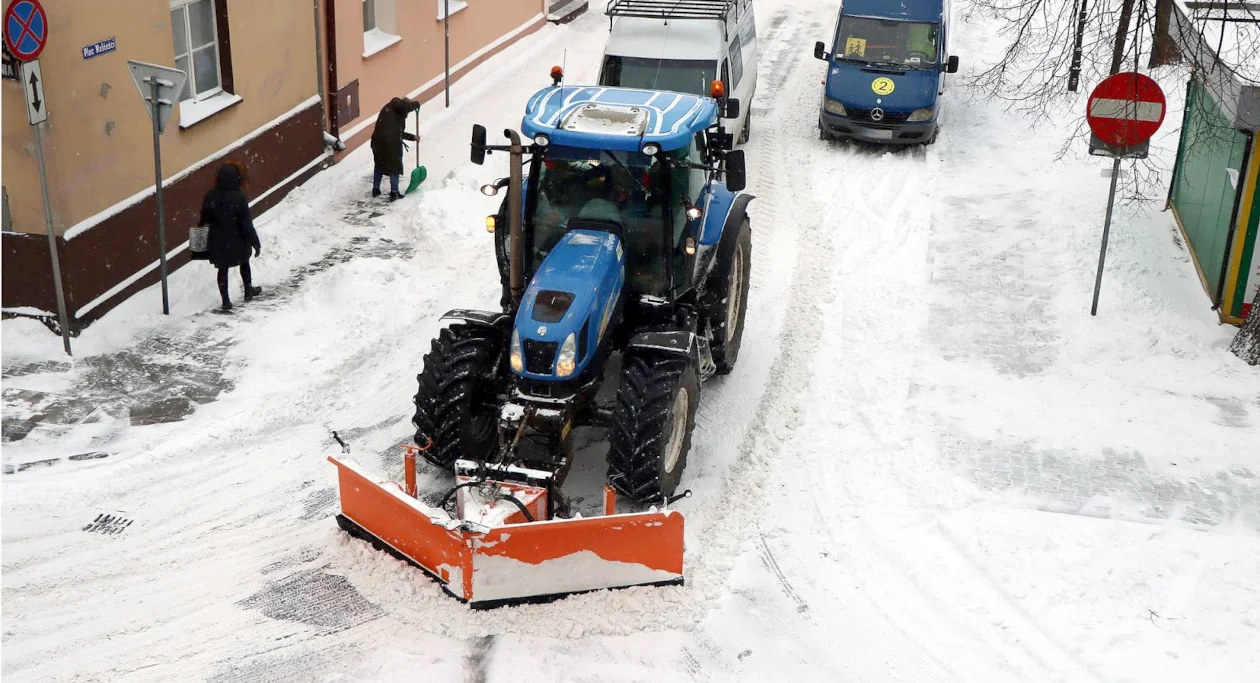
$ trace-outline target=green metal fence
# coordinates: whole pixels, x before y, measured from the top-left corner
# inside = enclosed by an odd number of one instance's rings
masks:
[[[1191,83],[1188,94],[1186,120],[1182,130],[1178,154],[1177,176],[1174,181],[1172,201],[1210,295],[1215,297],[1237,191],[1235,185],[1243,182],[1241,165],[1247,140],[1243,134],[1233,129],[1208,91],[1195,78]]]

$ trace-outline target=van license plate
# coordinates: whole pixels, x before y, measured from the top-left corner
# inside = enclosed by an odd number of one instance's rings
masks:
[[[877,139],[883,140],[892,138],[893,130],[877,129],[870,129],[870,137]]]

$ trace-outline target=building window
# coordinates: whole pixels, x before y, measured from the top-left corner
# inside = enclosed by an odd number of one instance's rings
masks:
[[[224,91],[221,67],[218,27],[214,0],[171,0],[172,30],[176,67],[189,75],[179,100],[202,99]]]
[[[367,58],[402,40],[396,31],[395,0],[362,0],[363,14],[364,48],[363,57]]]
[[[468,3],[463,0],[437,0],[437,19],[442,20],[446,18],[447,5],[449,4],[449,9],[451,16],[462,10],[468,7]]]
[[[185,129],[222,111],[242,100],[234,92],[231,59],[231,48],[226,0],[170,0],[172,36],[176,68],[188,74],[185,86],[179,96],[180,129]]]

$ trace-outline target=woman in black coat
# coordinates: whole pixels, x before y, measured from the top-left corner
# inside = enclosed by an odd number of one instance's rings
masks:
[[[405,131],[406,116],[420,108],[420,103],[408,99],[395,97],[379,111],[371,141],[371,146],[374,157],[374,170],[372,196],[377,198],[381,193],[380,187],[383,176],[389,176],[391,185],[390,199],[395,200],[403,196],[399,190],[400,177],[403,172],[403,140],[417,141],[417,137]]]
[[[261,293],[261,287],[252,286],[252,275],[249,262],[251,247],[255,257],[260,254],[260,241],[252,221],[249,204],[242,189],[243,173],[238,163],[228,162],[220,166],[217,173],[215,188],[205,194],[201,211],[201,224],[209,227],[208,240],[209,261],[218,268],[218,284],[222,300],[222,310],[230,310],[233,306],[229,296],[228,277],[230,269],[239,266],[246,300],[250,300]]]

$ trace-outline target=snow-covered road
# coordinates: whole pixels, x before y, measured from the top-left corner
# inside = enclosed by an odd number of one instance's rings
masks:
[[[1260,666],[1260,494],[1260,377],[1225,351],[1231,330],[1216,327],[1167,214],[1119,212],[1099,317],[1087,315],[1106,183],[1088,158],[1054,159],[1068,126],[1030,124],[967,92],[962,80],[998,54],[994,25],[962,22],[955,36],[964,67],[951,86],[948,125],[932,148],[891,151],[819,142],[815,120],[822,66],[809,52],[831,30],[835,8],[808,0],[757,0],[761,58],[748,155],[754,241],[752,290],[740,367],[706,387],[686,476],[687,586],[575,596],[555,603],[474,613],[451,600],[419,573],[338,532],[329,430],[339,430],[366,466],[397,473],[418,371],[442,312],[455,306],[495,306],[499,279],[481,218],[497,206],[475,187],[501,173],[499,156],[481,169],[467,164],[467,126],[515,127],[524,102],[563,58],[571,82],[593,79],[608,24],[598,12],[542,31],[482,65],[456,89],[452,110],[426,105],[422,131],[431,187],[381,213],[361,206],[371,155],[364,149],[305,185],[260,224],[266,252],[254,271],[275,294],[228,317],[203,314],[217,298],[207,272],[192,265],[173,276],[172,319],[153,314],[155,293],[144,292],[83,333],[73,365],[31,365],[56,356],[60,340],[26,321],[4,322],[5,465],[56,460],[3,479],[3,674],[6,680],[553,680],[1122,681],[1251,681]],[[176,383],[191,415],[135,427],[135,395]],[[47,424],[54,403],[75,419]],[[9,424],[30,419],[21,436],[10,441]],[[72,461],[65,456],[89,450],[106,458]]]

